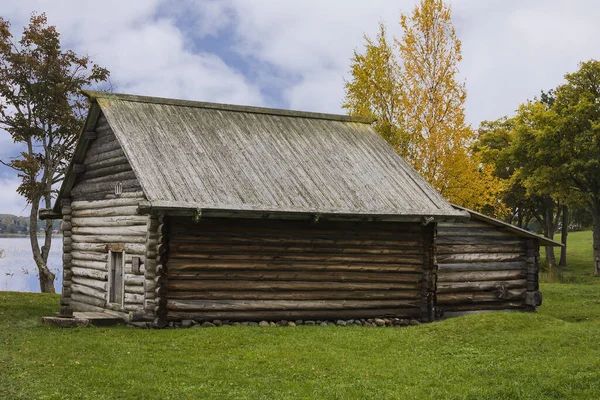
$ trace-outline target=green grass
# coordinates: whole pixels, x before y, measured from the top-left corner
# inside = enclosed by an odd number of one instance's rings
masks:
[[[600,286],[597,279],[583,274],[591,271],[591,253],[584,248],[590,232],[571,235],[569,253],[573,271],[585,284],[543,284],[544,304],[537,313],[482,313],[409,328],[323,327],[268,328],[239,327],[177,330],[145,330],[127,327],[60,329],[40,325],[40,317],[58,310],[58,295],[0,292],[0,399],[119,399],[274,398],[391,399],[398,398],[483,399],[600,398],[600,347],[597,340],[600,335]]]

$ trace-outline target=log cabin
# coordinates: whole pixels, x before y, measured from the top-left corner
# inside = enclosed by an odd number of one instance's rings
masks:
[[[537,306],[542,305],[542,294],[539,290],[539,275],[540,265],[539,246],[563,246],[555,241],[477,212],[455,205],[456,209],[468,212],[470,216],[469,220],[451,221],[442,221],[437,224],[436,245],[436,271],[437,275],[435,308],[438,317],[444,316],[448,317],[476,311],[509,310],[536,311]]]
[[[430,321],[435,318],[437,274],[436,251],[437,224],[457,224],[467,220],[471,214],[448,203],[371,128],[372,120],[354,117],[87,91],[92,105],[53,209],[40,211],[40,218],[62,219],[63,247],[63,285],[61,305],[76,311],[107,312],[132,321],[147,321],[160,328],[173,321],[226,319],[233,321],[399,317]],[[457,292],[440,299],[443,307],[464,305],[456,301]]]

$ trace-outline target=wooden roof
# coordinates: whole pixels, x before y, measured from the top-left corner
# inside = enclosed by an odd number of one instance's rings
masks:
[[[542,236],[510,224],[486,215],[457,205],[452,205],[458,210],[465,211],[470,214],[470,218],[476,220],[496,226],[504,228],[517,236],[529,238],[538,240],[541,246],[557,246],[561,247],[564,246],[560,243]]]
[[[382,216],[401,216],[466,217],[466,213],[455,209],[439,194],[371,128],[371,120],[346,116],[229,105],[87,91],[93,102],[90,115],[104,114],[138,178],[151,207],[169,209],[189,209]],[[67,193],[69,178],[65,180],[60,196]],[[93,123],[88,117],[88,131]]]

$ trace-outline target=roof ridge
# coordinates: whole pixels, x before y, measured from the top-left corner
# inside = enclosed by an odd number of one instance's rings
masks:
[[[146,96],[98,91],[84,90],[83,93],[89,97],[93,101],[101,98],[143,103],[160,104],[187,107],[214,109],[228,111],[262,114],[301,118],[305,118],[340,121],[345,122],[355,122],[360,123],[371,124],[376,120],[372,118],[335,114],[322,113],[270,108],[260,107],[196,101],[168,98]]]

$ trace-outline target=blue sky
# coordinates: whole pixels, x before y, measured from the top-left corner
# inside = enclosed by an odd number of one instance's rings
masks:
[[[50,22],[61,32],[64,46],[89,55],[97,62],[109,69],[117,92],[336,113],[342,113],[343,88],[353,50],[361,48],[363,34],[375,35],[378,21],[386,22],[391,34],[400,36],[399,14],[413,8],[416,2],[412,0],[387,1],[381,0],[280,1],[252,0],[193,1],[189,0],[112,0],[96,1],[0,0],[0,15],[12,22],[14,34],[18,34],[33,10],[46,12]],[[463,43],[463,61],[460,66],[461,78],[466,80],[468,95],[466,107],[467,120],[476,128],[482,119],[495,119],[513,112],[519,103],[561,83],[564,74],[577,68],[578,62],[600,57],[597,39],[600,35],[600,3],[592,0],[453,0],[453,22]],[[15,192],[18,181],[14,173],[3,166],[0,170],[0,213],[26,214],[25,202]],[[4,160],[18,152],[7,133],[0,131],[0,158]]]

